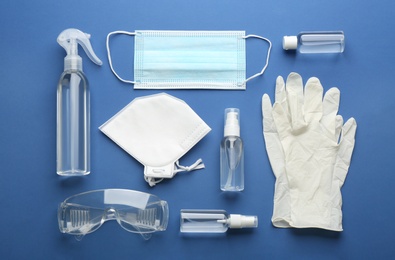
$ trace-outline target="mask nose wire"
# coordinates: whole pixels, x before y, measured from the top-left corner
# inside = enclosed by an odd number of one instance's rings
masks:
[[[132,36],[135,36],[136,34],[135,32],[121,31],[113,31],[108,34],[106,40],[106,46],[108,59],[110,67],[111,70],[116,77],[121,81],[127,83],[135,84],[135,81],[126,80],[120,77],[115,71],[113,67],[112,62],[110,48],[109,44],[110,38],[112,35],[119,34],[124,34]]]

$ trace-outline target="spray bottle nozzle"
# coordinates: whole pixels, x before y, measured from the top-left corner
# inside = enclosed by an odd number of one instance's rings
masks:
[[[240,122],[239,116],[240,118],[240,113],[239,109],[235,108],[229,108],[225,109],[225,121],[224,132],[224,136],[240,136]]]
[[[66,50],[67,54],[65,58],[65,70],[73,69],[82,70],[82,60],[78,53],[78,43],[82,46],[87,55],[94,63],[98,65],[102,65],[102,61],[96,56],[93,50],[89,40],[91,35],[81,32],[80,30],[71,28],[65,30],[58,36],[57,40],[60,45]]]

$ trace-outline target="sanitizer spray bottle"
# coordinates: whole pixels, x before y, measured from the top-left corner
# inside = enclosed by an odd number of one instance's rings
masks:
[[[66,29],[58,36],[57,41],[66,51],[67,55],[64,60],[64,71],[61,76],[58,84],[57,93],[57,174],[67,176],[86,175],[90,173],[90,119],[89,88],[87,79],[82,70],[82,60],[78,53],[78,44],[80,44],[90,59],[97,65],[102,65],[102,61],[97,57],[93,51],[89,40],[91,36],[76,29]]]
[[[225,111],[225,118],[224,137],[221,142],[220,147],[220,186],[221,190],[226,191],[240,191],[244,190],[244,147],[242,139],[240,137],[240,113],[239,109],[235,108],[226,108]]]
[[[230,228],[234,229],[249,228],[258,228],[258,220],[257,216],[248,216],[237,214],[229,214],[224,210],[194,210],[182,209],[180,213],[181,213],[180,225],[180,232],[185,233],[222,233],[226,232]]]

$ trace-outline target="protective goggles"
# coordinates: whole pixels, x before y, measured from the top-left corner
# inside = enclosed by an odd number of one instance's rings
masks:
[[[58,210],[58,220],[60,232],[75,235],[78,241],[85,235],[95,231],[106,221],[115,219],[121,227],[130,232],[141,234],[147,241],[155,231],[164,231],[167,227],[169,210],[167,202],[160,199],[154,195],[138,191],[122,189],[105,189],[103,190],[96,190],[78,194],[70,197],[60,204]]]

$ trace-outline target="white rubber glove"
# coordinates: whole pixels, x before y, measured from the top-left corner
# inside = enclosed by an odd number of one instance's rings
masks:
[[[276,87],[275,102],[272,109],[270,97],[266,94],[262,97],[263,131],[266,147],[271,165],[276,179],[272,222],[275,227],[319,228],[336,231],[342,231],[342,199],[340,190],[345,180],[350,163],[355,141],[356,123],[355,118],[350,118],[343,126],[343,120],[341,116],[337,115],[340,97],[340,91],[336,88],[330,88],[322,99],[323,89],[318,78],[310,78],[306,84],[304,92],[302,78],[297,73],[291,73],[288,77],[286,87],[281,76],[277,78]]]

